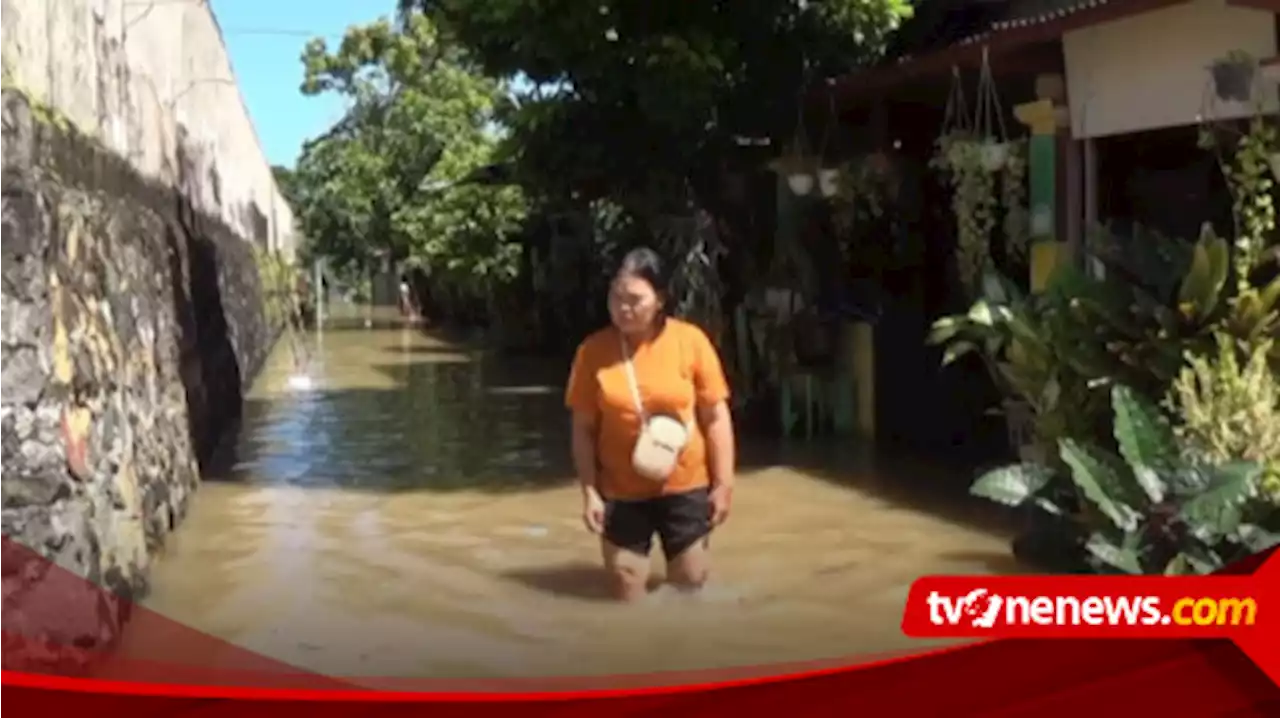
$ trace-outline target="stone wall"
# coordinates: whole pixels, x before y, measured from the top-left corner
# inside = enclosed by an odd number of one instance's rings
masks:
[[[185,513],[200,476],[200,462],[210,454],[217,439],[238,420],[243,390],[263,360],[280,328],[267,325],[253,246],[219,219],[195,210],[182,192],[140,175],[128,162],[16,90],[3,91],[3,293],[2,454],[3,534],[127,599],[145,591],[148,565]],[[42,589],[6,557],[4,564],[5,626],[10,634],[25,620],[13,607],[65,603],[58,625],[37,628],[68,642],[113,639],[120,625],[114,607],[103,605],[91,591],[82,596],[91,606],[76,605],[74,596],[13,599],[15,593]]]
[[[113,644],[123,622],[119,603],[45,579],[42,568],[20,558],[10,539],[128,600],[145,592],[148,566],[181,519],[216,443],[239,418],[243,393],[280,331],[266,320],[256,250],[293,254],[292,217],[281,199],[238,94],[216,25],[205,3],[124,4],[118,0],[4,1],[2,318],[3,322],[2,425],[5,640],[20,635],[84,649]],[[4,651],[5,667],[24,665],[17,651]]]

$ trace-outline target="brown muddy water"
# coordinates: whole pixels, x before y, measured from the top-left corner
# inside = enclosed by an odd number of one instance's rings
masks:
[[[452,678],[575,676],[717,668],[848,657],[927,647],[899,632],[903,602],[911,581],[921,574],[1014,572],[1006,537],[983,511],[918,499],[916,474],[939,473],[922,462],[878,469],[855,449],[785,448],[751,440],[744,449],[734,514],[713,539],[714,579],[703,595],[689,598],[658,589],[641,605],[617,605],[605,599],[597,543],[583,529],[568,456],[568,421],[560,401],[566,367],[538,361],[496,360],[393,323],[336,322],[305,338],[314,385],[308,392],[289,388],[293,356],[283,340],[249,394],[242,431],[228,442],[227,470],[204,481],[187,518],[154,568],[148,607],[189,626],[296,666],[336,676]]]

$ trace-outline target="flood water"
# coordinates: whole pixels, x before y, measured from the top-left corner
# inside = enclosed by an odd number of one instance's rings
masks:
[[[914,504],[910,467],[882,471],[853,449],[782,449],[754,439],[745,450],[733,516],[713,537],[714,579],[703,595],[689,598],[658,589],[642,604],[621,606],[606,600],[596,541],[583,529],[570,466],[566,416],[560,398],[567,367],[543,361],[490,359],[407,326],[336,322],[304,340],[311,357],[311,390],[291,389],[292,355],[283,340],[249,394],[242,432],[229,442],[228,469],[206,480],[154,570],[147,606],[182,623],[291,664],[331,675],[441,677],[579,676],[730,667],[857,656],[925,646],[900,634],[901,611],[910,581],[921,574],[1012,572],[1007,538],[977,512]]]

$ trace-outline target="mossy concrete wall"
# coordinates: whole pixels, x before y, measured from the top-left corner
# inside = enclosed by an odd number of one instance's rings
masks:
[[[292,255],[292,218],[279,195],[236,88],[216,24],[205,2],[140,4],[111,0],[3,1],[3,321],[2,424],[5,666],[14,667],[8,639],[19,636],[87,649],[108,647],[121,634],[122,604],[42,578],[44,567],[20,550],[8,551],[12,540],[127,600],[146,592],[148,568],[186,513],[214,447],[238,421],[243,394],[281,330],[266,317],[255,251]]]

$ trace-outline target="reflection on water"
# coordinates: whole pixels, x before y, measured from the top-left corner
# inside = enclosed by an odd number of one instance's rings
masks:
[[[1010,571],[1006,538],[911,508],[886,476],[850,471],[841,482],[777,465],[743,470],[733,519],[714,537],[715,580],[703,596],[692,598],[657,591],[642,605],[620,606],[605,600],[598,570],[599,548],[582,529],[568,458],[567,420],[559,396],[567,367],[532,361],[499,363],[393,324],[357,325],[332,327],[308,339],[312,390],[291,391],[292,357],[283,341],[250,395],[240,436],[226,446],[225,469],[202,486],[190,515],[155,568],[149,606],[177,620],[286,662],[335,675],[442,677],[591,675],[723,667],[858,655],[918,646],[900,635],[901,605],[911,580],[922,573]]]

